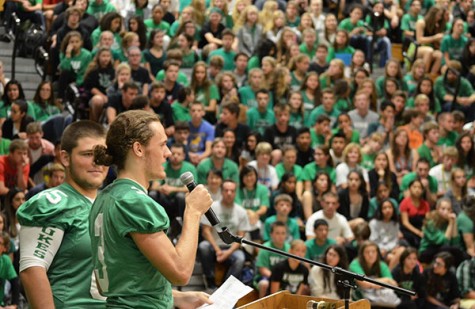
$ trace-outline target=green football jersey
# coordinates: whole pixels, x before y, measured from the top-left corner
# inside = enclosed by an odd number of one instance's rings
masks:
[[[89,219],[90,224],[89,231],[91,238],[94,270],[100,287],[107,300],[107,307],[134,308],[173,308],[173,302],[171,284],[149,261],[141,252],[129,234],[133,232],[144,233],[154,233],[166,230],[169,226],[169,220],[164,209],[150,197],[142,186],[129,179],[117,179],[100,193],[94,203]]]
[[[52,289],[54,301],[56,308],[104,308],[104,301],[93,299],[90,293],[93,270],[90,238],[88,232],[88,218],[92,203],[89,199],[85,197],[68,184],[65,183],[57,187],[46,190],[34,196],[20,207],[17,212],[19,223],[23,226],[43,228],[43,233],[39,235],[37,249],[34,253],[36,257],[44,258],[45,247],[50,246],[49,239],[55,232],[52,228],[64,231],[62,242],[47,272],[48,278]]]

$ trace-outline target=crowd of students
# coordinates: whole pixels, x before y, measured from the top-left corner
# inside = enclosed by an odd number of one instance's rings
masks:
[[[469,276],[475,251],[473,234],[475,195],[475,92],[475,20],[472,0],[446,1],[333,1],[319,0],[261,1],[239,0],[143,1],[76,0],[63,2],[35,0],[5,3],[5,16],[16,10],[20,18],[37,24],[50,35],[50,81],[40,82],[33,98],[26,98],[21,81],[10,80],[0,64],[0,119],[2,127],[0,174],[0,193],[4,201],[4,244],[13,239],[10,252],[18,273],[18,222],[14,215],[24,199],[63,182],[65,172],[60,163],[58,137],[70,118],[64,109],[71,83],[80,90],[73,106],[86,110],[90,119],[107,127],[121,112],[139,108],[158,114],[166,131],[171,155],[166,164],[167,179],[150,183],[149,194],[164,207],[172,223],[169,235],[172,239],[180,235],[180,219],[184,214],[186,189],[178,178],[185,170],[193,173],[198,183],[206,184],[222,222],[234,232],[266,245],[367,275],[417,291],[416,299],[375,292],[376,287],[361,281],[353,298],[384,299],[407,306],[434,308],[456,306],[470,308],[475,286]],[[198,249],[208,288],[215,288],[215,262],[230,264],[225,277],[233,275],[257,287],[260,296],[286,288],[295,293],[342,298],[343,294],[333,274],[264,252],[224,245],[203,218],[202,241]],[[394,59],[392,53],[395,43],[407,52],[407,59]],[[377,66],[385,69],[381,77],[371,73]],[[110,183],[115,177],[113,168],[105,182]],[[254,278],[245,275],[255,266]],[[12,280],[12,291],[18,289],[18,283]]]

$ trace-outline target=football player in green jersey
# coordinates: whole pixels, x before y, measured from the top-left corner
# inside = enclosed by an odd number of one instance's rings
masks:
[[[105,145],[105,131],[103,127],[95,122],[81,121],[72,124],[64,131],[61,142],[61,152],[60,157],[66,171],[66,182],[57,187],[46,190],[36,195],[20,207],[17,213],[18,219],[22,227],[20,233],[20,276],[31,308],[101,308],[105,306],[104,298],[99,295],[93,277],[93,269],[90,239],[88,232],[88,216],[98,189],[102,184],[108,171],[108,167],[96,165],[93,160],[93,147],[98,144]]]
[[[99,144],[94,150],[95,163],[99,165],[116,165],[118,169],[118,178],[101,192],[94,203],[89,220],[89,231],[92,245],[94,269],[100,290],[107,298],[107,306],[119,308],[172,308],[173,306],[191,308],[210,302],[205,293],[172,291],[171,284],[184,285],[189,281],[194,267],[197,248],[199,224],[201,216],[208,210],[212,202],[211,197],[203,185],[198,185],[186,198],[186,206],[181,237],[175,247],[165,233],[169,225],[169,220],[163,207],[154,201],[146,192],[151,180],[165,179],[166,175],[163,165],[171,153],[167,146],[167,137],[157,115],[139,110],[121,113],[110,126],[106,139],[107,148]]]

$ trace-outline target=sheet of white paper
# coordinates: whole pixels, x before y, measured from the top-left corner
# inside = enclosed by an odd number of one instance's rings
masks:
[[[198,308],[215,309],[232,309],[239,299],[251,292],[252,288],[244,284],[233,276],[231,276],[209,297],[214,303],[210,305],[204,305]]]

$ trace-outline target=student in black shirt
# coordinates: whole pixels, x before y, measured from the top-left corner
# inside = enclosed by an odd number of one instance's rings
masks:
[[[161,83],[157,82],[152,84],[150,92],[150,106],[157,115],[159,115],[161,122],[165,129],[165,132],[169,137],[173,135],[174,131],[174,125],[173,114],[172,110],[171,105],[165,102],[166,91],[165,86]]]
[[[272,294],[282,290],[289,290],[292,294],[303,295],[309,295],[308,279],[309,271],[307,267],[297,260],[288,258],[288,259],[278,263],[272,267],[271,272],[272,274],[270,279],[271,283],[270,288],[270,293]],[[305,241],[299,240],[292,241],[289,253],[305,258],[306,248]]]
[[[311,146],[311,138],[310,129],[307,127],[301,127],[297,132],[296,138],[297,158],[296,164],[303,167],[309,163],[314,161],[314,150]]]

